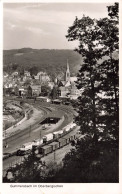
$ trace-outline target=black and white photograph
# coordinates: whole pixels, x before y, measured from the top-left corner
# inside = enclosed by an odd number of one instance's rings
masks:
[[[3,74],[2,113],[3,117],[2,130],[2,183],[25,183],[23,184],[32,183],[55,183],[56,185],[60,183],[119,183],[119,1],[98,2],[45,2],[3,2]]]

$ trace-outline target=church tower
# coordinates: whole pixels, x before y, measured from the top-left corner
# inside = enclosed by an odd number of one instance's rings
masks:
[[[66,76],[66,80],[67,82],[70,81],[70,72],[69,68],[68,59],[67,60],[67,65]]]

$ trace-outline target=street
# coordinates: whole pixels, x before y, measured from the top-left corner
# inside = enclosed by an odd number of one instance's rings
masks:
[[[34,119],[33,122],[34,120],[34,125],[31,125],[31,126],[30,130],[28,127],[26,130],[26,121],[22,124],[21,129],[23,125],[24,130],[18,131],[20,132],[15,135],[16,136],[12,136],[7,139],[8,144],[8,148],[3,148],[3,153],[10,153],[17,150],[22,144],[32,141],[35,139],[36,139],[40,138],[49,133],[51,133],[55,131],[60,130],[65,126],[72,121],[73,121],[73,117],[74,111],[70,108],[66,106],[57,106],[50,104],[50,107],[52,111],[47,111],[47,114],[43,117],[55,116],[61,118],[63,117],[62,123],[58,126],[57,126],[54,124],[49,127],[46,129],[42,129],[42,126],[38,123],[40,123],[39,120],[41,121],[42,117],[41,120],[39,116],[38,114],[38,120],[36,117],[36,124]],[[13,162],[15,164],[17,160],[22,158],[17,156],[13,156],[8,158],[3,161],[3,169],[5,169],[12,165]],[[49,106],[48,102],[45,106]],[[35,108],[37,108],[37,104],[36,103]],[[32,117],[31,119],[31,124],[32,122]],[[41,110],[41,105],[40,108]],[[39,108],[39,105],[38,106]]]

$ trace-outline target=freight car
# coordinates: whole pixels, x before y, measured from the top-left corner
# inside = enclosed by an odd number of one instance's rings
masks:
[[[52,152],[53,150],[52,146],[48,145],[46,145],[44,146],[39,148],[39,153],[43,155],[43,156],[48,154]]]
[[[53,133],[50,133],[46,135],[43,137],[43,143],[46,143],[52,140],[53,140]]]
[[[33,140],[33,141],[22,145],[20,149],[18,150],[17,151],[17,155],[23,155],[29,152],[31,152],[29,151],[33,149],[31,148],[36,148],[40,147],[39,148],[43,146],[44,144],[48,144],[53,142],[54,141],[58,141],[59,143],[59,147],[62,147],[70,142],[75,139],[75,133],[77,132],[74,132],[71,136],[69,133],[74,127],[75,126],[77,125],[73,122],[69,124],[61,130],[51,133],[48,134],[43,137],[42,138],[42,139]],[[45,153],[47,151],[41,151]]]
[[[55,131],[57,132],[53,132],[53,139],[57,139],[62,136],[60,135],[59,131]]]
[[[70,130],[70,125],[69,125],[65,127],[64,126],[63,131],[64,133],[68,133]]]
[[[59,146],[60,148],[66,145],[67,144],[67,140],[64,138],[60,138],[59,140],[58,138]]]
[[[54,151],[58,149],[59,147],[59,142],[53,141],[55,142],[53,142],[48,145],[52,146],[52,151]]]
[[[37,153],[41,154],[43,156],[47,155],[54,151],[56,151],[56,150],[61,148],[68,144],[73,140],[75,140],[75,136],[73,133],[72,135],[68,134],[64,136],[65,137],[60,138],[55,141],[50,143],[47,145],[41,147],[41,146],[37,148]]]
[[[71,141],[76,139],[76,135],[74,133],[70,135],[70,134],[65,135],[63,138],[65,138],[67,142],[67,144],[71,142]]]
[[[63,130],[59,130],[61,131],[58,131],[60,137],[63,135],[64,131]]]
[[[66,139],[66,144],[69,144],[70,142],[70,135],[68,134],[64,136],[63,139]]]

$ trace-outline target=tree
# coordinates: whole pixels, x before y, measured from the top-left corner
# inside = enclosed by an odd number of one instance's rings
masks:
[[[35,66],[33,66],[29,69],[31,76],[36,75],[37,75],[37,74],[39,70],[39,68],[38,67],[34,65]]]
[[[12,182],[15,183],[35,183],[42,182],[40,183],[50,182],[51,179],[52,181],[52,178],[58,170],[60,167],[60,166],[53,162],[51,162],[47,165],[45,165],[45,161],[41,161],[40,157],[37,157],[35,153],[35,152],[34,148],[31,153],[27,156],[23,158],[25,159],[20,164],[16,164],[16,166],[12,167],[11,167],[7,170],[6,175],[3,179],[3,182],[6,183]]]
[[[31,85],[31,79],[26,79],[26,81],[24,83],[25,86],[27,87]]]
[[[68,29],[68,33],[67,37],[69,41],[79,40],[79,47],[75,50],[83,56],[83,64],[78,74],[77,89],[83,89],[82,95],[78,99],[75,108],[78,109],[78,115],[75,120],[80,127],[82,134],[88,134],[89,138],[82,142],[82,140],[76,144],[76,149],[67,154],[64,160],[64,165],[60,175],[66,182],[72,182],[72,180],[78,182],[118,182],[118,59],[114,57],[114,52],[118,50],[118,24],[117,20],[118,16],[118,3],[113,6],[108,6],[108,14],[111,18],[105,18],[98,20],[92,19],[88,17],[83,16],[83,18],[81,19],[76,18],[72,26]],[[104,164],[108,164],[111,160],[113,163],[108,167]],[[73,176],[74,177],[69,176],[69,171]],[[115,177],[111,178],[113,173]],[[60,178],[61,182],[62,178]],[[59,178],[58,174],[57,177]]]
[[[88,133],[95,137],[96,141],[101,137],[101,133],[103,138],[111,139],[112,138],[116,140],[118,139],[118,120],[119,116],[118,99],[118,56],[117,58],[118,46],[118,5],[117,3],[113,6],[108,6],[108,14],[111,18],[105,18],[98,20],[92,19],[88,17],[83,16],[83,18],[81,19],[76,18],[73,25],[68,29],[68,33],[67,37],[69,41],[79,40],[79,47],[75,50],[83,56],[83,65],[82,65],[78,75],[77,88],[83,90],[82,96],[78,98],[77,107],[79,107],[78,113],[80,114],[76,117],[76,121],[80,125],[82,133]],[[116,58],[114,57],[116,51]]]
[[[102,54],[103,56],[107,56],[101,64],[100,67],[101,70],[102,88],[106,97],[106,99],[101,99],[101,104],[104,104],[104,110],[107,114],[107,120],[106,118],[104,123],[107,127],[107,133],[108,133],[116,140],[118,145],[119,137],[119,64],[118,54],[119,52],[119,32],[118,28],[119,24],[118,19],[118,3],[114,3],[116,4],[113,6],[109,6],[108,9],[108,14],[110,18],[104,18],[99,20],[98,23],[99,29],[100,27],[99,34],[100,44],[104,46],[102,50]]]
[[[116,151],[115,153],[110,150],[108,151],[107,149],[105,150],[104,151],[100,144],[96,149],[94,142],[90,137],[89,139],[82,141],[81,140],[79,145],[77,145],[77,149],[73,149],[68,153],[66,155],[64,159],[63,160],[63,168],[58,171],[50,182],[55,181],[53,182],[76,183],[107,183],[114,182],[112,183],[118,182],[118,165],[116,157],[117,158],[118,157]],[[102,152],[103,154],[100,153]]]
[[[79,107],[78,111],[78,115],[76,118],[77,123],[80,125],[82,133],[87,133],[93,135],[91,136],[96,136],[97,141],[99,137],[99,134],[98,136],[99,131],[97,125],[98,117],[100,110],[98,106],[99,97],[97,95],[101,88],[100,87],[101,82],[100,77],[99,65],[98,60],[102,57],[101,53],[101,49],[99,47],[99,43],[100,42],[96,41],[96,36],[97,36],[99,32],[99,28],[95,19],[90,19],[92,18],[88,17],[83,16],[83,18],[79,20],[78,20],[77,16],[76,18],[73,25],[68,29],[68,33],[67,37],[69,41],[78,40],[80,41],[79,47],[75,50],[79,53],[82,54],[83,58],[83,65],[82,65],[78,75],[77,88],[79,89],[83,88],[83,92],[82,94],[78,99],[77,106]]]
[[[41,169],[42,165],[40,159],[41,158],[36,157],[35,153],[33,152],[26,158],[25,158],[23,163],[19,164],[16,165],[16,166],[9,169],[7,170],[12,173],[12,178],[12,182],[20,182],[20,183],[24,182],[28,183],[37,182],[40,180],[41,180]],[[3,182],[10,182],[11,180],[8,179],[7,176],[8,173],[7,173],[3,180]]]
[[[47,85],[43,85],[42,87],[41,85],[41,96],[49,96],[51,92],[51,88]]]
[[[50,95],[52,99],[56,99],[58,96],[58,87],[56,86],[54,86],[50,94]]]

